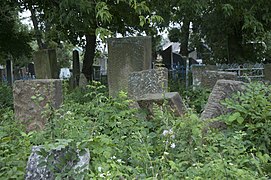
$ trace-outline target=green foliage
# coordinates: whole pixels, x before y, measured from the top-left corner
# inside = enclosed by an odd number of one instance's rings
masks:
[[[181,81],[175,81],[171,79],[169,81],[169,88],[171,92],[179,92],[180,96],[182,97],[185,104],[187,108],[192,109],[197,113],[199,114],[202,112],[203,112],[205,104],[206,104],[211,91],[212,90],[201,87],[189,87],[187,90],[184,86],[185,82]]]
[[[77,92],[76,95],[80,96],[82,100],[75,100],[76,96],[72,95],[67,99],[60,109],[52,111],[45,130],[39,132],[21,133],[22,129],[17,127],[12,118],[13,114],[10,110],[4,114],[4,120],[1,120],[1,150],[8,147],[9,151],[1,151],[1,177],[11,178],[11,174],[19,178],[23,177],[23,170],[32,145],[44,145],[44,150],[39,151],[42,156],[48,156],[48,152],[63,149],[67,150],[67,155],[60,158],[58,164],[47,163],[41,162],[45,165],[60,179],[74,179],[78,178],[93,179],[215,179],[267,179],[271,177],[270,170],[270,153],[257,145],[259,139],[254,138],[268,132],[261,131],[253,136],[248,127],[242,129],[247,119],[252,118],[251,122],[255,122],[252,115],[245,118],[242,110],[236,111],[228,117],[223,117],[227,123],[230,116],[233,120],[227,129],[221,132],[211,128],[205,135],[202,130],[209,122],[200,120],[197,115],[189,110],[183,117],[176,117],[169,111],[165,104],[161,106],[154,105],[153,118],[146,121],[146,114],[136,109],[131,108],[133,102],[127,98],[126,94],[121,92],[118,98],[114,99],[109,98],[103,92],[105,87],[93,82],[85,91]],[[87,148],[91,157],[89,169],[80,172],[72,170],[68,162],[74,163],[78,162],[78,152],[83,154]],[[264,97],[268,98],[266,87],[257,85],[254,89],[253,97],[262,103]],[[264,115],[256,121],[262,123],[261,128],[268,131],[268,117],[263,121]],[[235,101],[237,109],[242,109],[237,105],[246,106],[243,102],[249,100],[239,96]],[[236,119],[244,117],[244,122]],[[6,137],[14,137],[10,140],[6,141]],[[17,167],[15,175],[12,167]],[[49,156],[48,161],[52,161],[53,157]],[[263,113],[265,108],[261,105]],[[11,163],[17,162],[15,166]],[[226,100],[229,105],[230,100]]]
[[[271,91],[270,93],[271,86],[260,82],[254,82],[247,85],[245,92],[239,93],[235,95],[232,99],[227,99],[224,103],[228,108],[232,109],[234,113],[230,114],[228,118],[227,118],[225,122],[232,127],[237,130],[245,131],[246,133],[245,140],[248,141],[248,146],[252,149],[256,147],[262,153],[270,154],[271,136],[271,130],[270,126],[271,120]]]
[[[181,33],[179,29],[178,28],[174,28],[170,30],[168,36],[170,41],[173,42],[179,42],[180,41]]]
[[[14,115],[12,111],[6,109],[5,113],[0,112],[1,119],[0,122],[0,177],[6,179],[21,179],[24,177],[27,160],[32,146],[30,141],[32,133],[27,134],[23,132],[23,127],[19,123],[15,121],[13,117]]]
[[[5,84],[0,84],[0,95],[1,93],[0,100],[0,113],[2,109],[9,108],[13,108],[13,97],[12,88],[9,86]]]
[[[19,59],[23,57],[29,57],[31,54],[32,49],[28,43],[32,40],[32,37],[30,32],[27,28],[26,26],[21,24],[18,17],[19,7],[18,3],[15,1],[3,1],[1,4],[0,17],[1,15],[0,22],[0,27],[1,25],[0,34],[0,64],[1,64],[5,63],[4,59],[12,57],[15,59],[13,60]]]

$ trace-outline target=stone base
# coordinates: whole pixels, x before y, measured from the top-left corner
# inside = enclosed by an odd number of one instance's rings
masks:
[[[168,109],[173,112],[176,116],[181,116],[185,113],[185,109],[186,109],[181,97],[180,96],[177,92],[168,92],[170,93],[165,93],[147,94],[145,95],[141,98],[136,101],[141,109],[145,109],[147,110],[149,115],[153,115],[153,107],[154,103],[160,105],[158,106],[162,106],[164,102],[168,103],[165,105],[170,108]]]

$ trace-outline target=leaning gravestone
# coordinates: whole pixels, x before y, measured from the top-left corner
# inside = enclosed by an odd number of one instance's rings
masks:
[[[217,117],[223,114],[225,114],[229,112],[229,109],[228,109],[222,105],[221,104],[220,102],[225,99],[231,97],[232,94],[237,92],[240,91],[244,91],[245,87],[245,83],[240,81],[226,80],[218,80],[215,85],[208,99],[208,101],[206,105],[204,110],[201,115],[201,119],[209,119]]]
[[[56,79],[58,78],[58,74],[57,63],[56,53],[55,49],[47,49],[43,50],[40,50],[34,53],[34,60],[35,74],[37,79]]]
[[[45,147],[41,146],[33,146],[32,151],[29,157],[27,164],[26,171],[25,180],[51,180],[55,179],[55,177],[54,172],[51,171],[52,167],[57,173],[61,173],[61,171],[68,171],[72,172],[76,175],[80,174],[82,172],[87,169],[88,169],[90,158],[90,154],[88,150],[87,149],[83,155],[78,155],[82,153],[77,152],[79,151],[73,152],[74,150],[68,147],[63,148],[56,150],[51,150],[48,154],[47,156],[42,156],[37,153]],[[74,159],[72,155],[71,157],[71,153],[75,153],[77,157]],[[63,160],[66,160],[65,164],[62,163]],[[82,175],[80,179],[84,178]],[[51,166],[50,168],[47,166]]]
[[[167,93],[162,93],[150,94],[146,94],[137,100],[137,102],[140,108],[143,109],[147,110],[148,114],[149,115],[153,115],[153,110],[154,104],[161,106],[165,103],[166,103],[166,107],[168,107],[170,111],[171,111],[177,116],[182,116],[185,112],[186,109],[181,97],[180,96],[177,92],[171,92]]]
[[[150,69],[151,67],[152,52],[151,37],[129,37],[125,38],[112,38],[108,40],[108,77],[109,95],[115,97],[121,91],[128,91],[128,78],[129,74],[136,71],[140,71]]]
[[[35,130],[39,130],[44,128],[50,113],[50,108],[57,108],[61,105],[62,101],[62,84],[61,80],[49,79],[40,79],[38,80],[21,80],[15,81],[13,88],[15,118],[23,123],[26,127],[27,131]]]
[[[133,99],[137,99],[147,94],[163,93],[167,92],[168,86],[168,72],[167,68],[159,67],[159,68],[141,71],[137,72],[133,72],[129,75],[128,84],[128,93],[129,97]]]

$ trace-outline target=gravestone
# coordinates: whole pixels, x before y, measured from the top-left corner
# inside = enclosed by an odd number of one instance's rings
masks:
[[[66,162],[65,167],[66,169],[70,168],[74,172],[72,173],[78,174],[84,170],[88,169],[90,158],[90,154],[88,150],[82,155],[79,155],[79,152],[76,152],[78,158],[80,158],[78,162],[71,159],[71,157],[68,157],[68,153],[67,153],[70,149],[67,147],[57,150],[51,150],[48,154],[48,156],[44,157],[38,154],[39,151],[45,147],[42,146],[32,146],[32,151],[29,157],[27,164],[26,171],[25,180],[51,180],[55,179],[54,173],[49,170],[48,165],[56,167],[58,167],[59,171],[64,170],[64,166],[63,169],[59,169],[59,165],[61,161],[61,158],[65,158]],[[47,161],[48,163],[48,158],[50,154],[53,154],[54,158],[54,159],[51,163],[51,164],[40,165],[41,162]],[[80,178],[83,179],[84,177]]]
[[[57,65],[56,50],[54,49],[43,49],[45,50],[40,50],[34,53],[34,62],[35,74],[37,79],[57,79],[58,77],[58,70]]]
[[[220,79],[233,80],[237,80],[237,73],[233,72],[218,71],[216,66],[212,65],[204,65],[206,66],[198,65],[193,65],[191,71],[192,69],[193,85],[194,87],[201,86],[203,87],[212,89],[216,83],[216,81]]]
[[[84,88],[86,88],[87,84],[88,86],[88,81],[84,74],[82,73],[80,74],[79,87]]]
[[[152,50],[151,37],[128,37],[126,38],[112,38],[108,39],[108,80],[109,92],[110,96],[116,97],[120,91],[128,91],[128,77],[131,72],[146,70],[151,68]]]
[[[77,87],[79,85],[80,73],[80,67],[79,56],[79,52],[76,50],[74,50],[73,53],[73,66],[72,75],[73,87]]]
[[[147,94],[163,93],[167,92],[168,86],[168,72],[167,68],[160,67],[155,69],[145,70],[137,72],[133,72],[129,75],[128,84],[128,93],[129,97],[133,99],[137,99]]]
[[[208,99],[208,101],[206,105],[204,110],[201,115],[201,119],[209,119],[217,117],[223,114],[225,114],[229,112],[229,110],[220,103],[221,101],[227,98],[230,98],[232,94],[237,92],[240,91],[244,91],[245,87],[245,83],[240,81],[226,80],[218,80],[215,85]]]
[[[14,80],[13,69],[13,64],[12,60],[7,60],[6,63],[6,72],[7,74],[6,75],[8,84],[11,85],[12,85]]]
[[[180,97],[179,93],[175,92],[170,92],[166,93],[161,93],[151,94],[147,94],[136,100],[140,108],[143,109],[147,110],[149,116],[153,115],[153,110],[154,104],[161,106],[166,102],[166,107],[171,111],[177,116],[181,116],[185,113],[186,109],[181,97]]]
[[[13,88],[14,105],[15,115],[15,120],[21,121],[26,127],[27,132],[34,130],[40,130],[44,128],[48,120],[48,116],[50,115],[50,108],[57,108],[61,105],[62,101],[62,84],[61,80],[49,79],[39,79],[37,80],[21,80],[15,81]]]
[[[264,64],[264,79],[270,82],[271,82],[271,64]]]

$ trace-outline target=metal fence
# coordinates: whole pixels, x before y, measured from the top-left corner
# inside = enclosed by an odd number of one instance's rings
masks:
[[[220,64],[217,65],[217,69],[221,71],[234,72],[238,73],[237,74],[238,79],[247,79],[245,78],[254,79],[263,79],[264,77],[264,64],[260,63],[256,63],[256,64]]]

